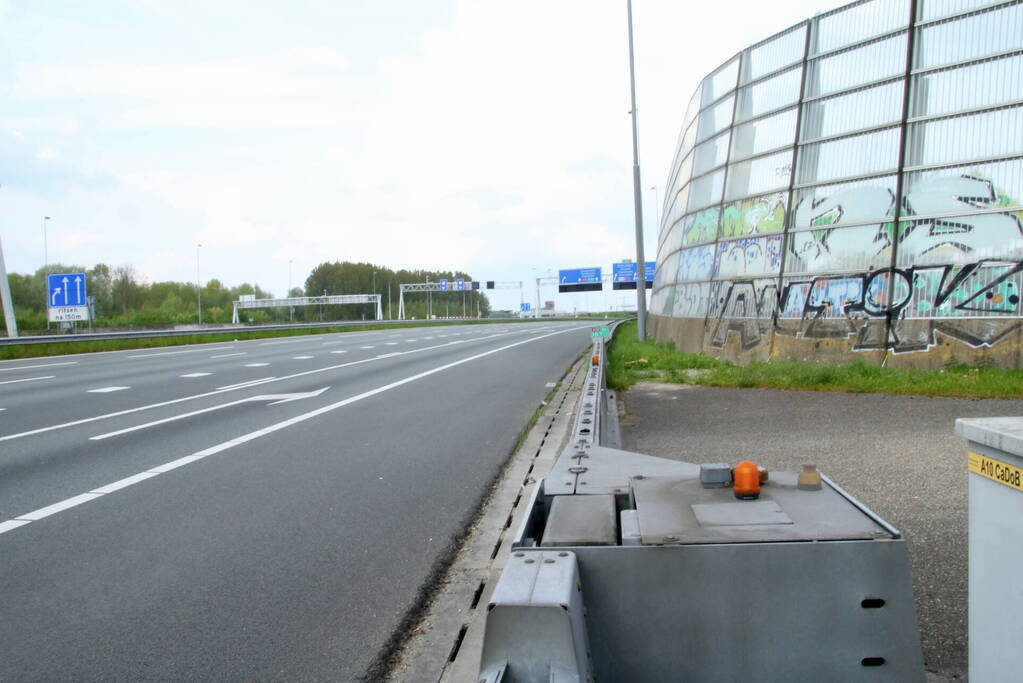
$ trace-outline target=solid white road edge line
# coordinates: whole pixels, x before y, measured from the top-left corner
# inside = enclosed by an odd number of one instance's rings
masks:
[[[64,366],[69,365],[77,364],[76,360],[71,362],[66,362],[45,364],[4,368],[0,368],[0,372],[5,372],[21,370],[34,369],[48,367]]]
[[[250,383],[246,383],[241,386],[224,388],[213,391],[109,413],[18,433],[0,436],[1,442],[61,429],[119,416],[175,404],[187,401],[216,395],[222,393],[246,388],[255,385]],[[343,368],[365,363],[374,362],[382,359],[372,357],[292,374],[266,381],[282,381]],[[405,355],[443,348],[454,344],[454,342],[401,351],[399,355]],[[496,333],[496,334],[480,337],[471,341],[483,341],[501,336],[508,333]],[[569,330],[583,329],[574,327]]]
[[[55,376],[39,376],[41,377],[25,378],[16,380],[0,381],[0,385],[16,383],[49,379],[55,378]]]
[[[126,356],[130,359],[147,358],[153,357],[176,355],[189,353],[208,352],[214,351],[229,350],[235,348],[232,346],[225,346],[223,347],[185,350],[168,352],[163,352]]]
[[[189,455],[58,502],[0,523],[0,535],[7,532],[43,518],[90,501],[112,492],[123,489],[169,471],[284,429],[343,407],[438,373],[518,346],[534,342],[549,337],[584,328],[576,327],[530,338],[457,360],[350,397],[221,443]]]

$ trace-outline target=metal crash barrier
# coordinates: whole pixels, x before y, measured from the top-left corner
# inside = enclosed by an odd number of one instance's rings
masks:
[[[736,452],[734,463],[691,464],[618,449],[617,413],[604,381],[605,343],[596,337],[570,440],[547,477],[535,486],[528,511],[515,535],[510,558],[489,600],[479,682],[586,681],[924,681],[924,671],[905,541],[900,533],[812,467],[798,472],[765,472]]]

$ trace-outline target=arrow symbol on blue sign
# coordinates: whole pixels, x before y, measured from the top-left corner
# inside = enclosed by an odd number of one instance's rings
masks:
[[[55,305],[55,301],[57,296],[61,293],[61,287],[56,287],[51,297],[51,305]]]
[[[67,305],[68,303],[68,294],[67,287],[69,280],[66,276],[61,280],[64,286],[64,304]]]
[[[76,276],[74,281],[76,285],[76,303],[82,303],[81,290],[81,276]]]

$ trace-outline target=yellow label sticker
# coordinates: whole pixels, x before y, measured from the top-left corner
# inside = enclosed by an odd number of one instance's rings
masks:
[[[1023,492],[1023,469],[971,451],[968,454],[968,470],[1017,490]]]

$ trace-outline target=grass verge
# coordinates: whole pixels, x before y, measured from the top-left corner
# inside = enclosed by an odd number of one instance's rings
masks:
[[[751,362],[747,365],[739,365],[704,355],[678,352],[671,344],[652,341],[640,342],[636,341],[636,323],[631,321],[618,326],[608,352],[607,384],[620,392],[641,381],[691,384],[704,386],[879,393],[981,398],[1023,398],[1023,370],[953,366],[938,370],[878,368],[859,361],[840,365],[798,361]]]

